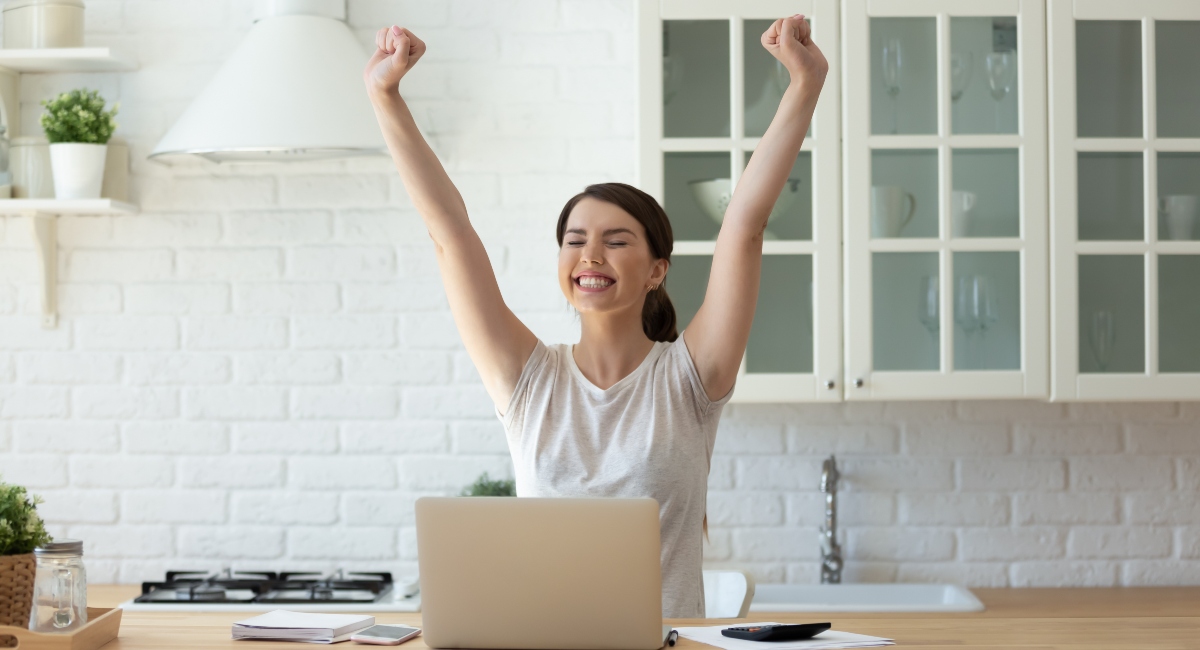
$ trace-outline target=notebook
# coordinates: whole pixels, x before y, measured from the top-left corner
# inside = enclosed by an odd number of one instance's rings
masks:
[[[234,623],[232,630],[232,639],[263,639],[319,643],[334,643],[347,640],[352,634],[375,624],[374,616],[345,614],[306,613],[283,610],[275,610],[267,613]]]

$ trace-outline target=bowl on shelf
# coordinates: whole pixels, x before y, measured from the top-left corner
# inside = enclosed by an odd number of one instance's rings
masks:
[[[730,178],[714,178],[689,181],[688,185],[694,199],[703,212],[719,226],[722,224],[724,214],[732,198],[732,186]],[[768,218],[768,224],[791,207],[799,193],[801,180],[796,178],[788,178]],[[774,240],[779,238],[768,229],[764,234],[765,239]]]

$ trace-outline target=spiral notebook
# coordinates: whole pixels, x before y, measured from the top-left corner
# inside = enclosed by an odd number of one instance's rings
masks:
[[[374,625],[375,621],[374,616],[344,614],[308,613],[283,610],[275,610],[270,612],[234,623],[232,630],[232,639],[262,639],[318,643],[334,643],[347,640],[354,633]]]

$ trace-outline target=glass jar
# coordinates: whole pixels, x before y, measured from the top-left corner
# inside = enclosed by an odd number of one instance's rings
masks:
[[[67,632],[83,626],[87,621],[86,598],[86,576],[82,558],[83,549],[81,540],[61,539],[34,550],[36,566],[33,600],[30,617],[29,629],[38,632]]]

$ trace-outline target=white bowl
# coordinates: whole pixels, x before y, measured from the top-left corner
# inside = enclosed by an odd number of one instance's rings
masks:
[[[731,179],[727,178],[689,180],[688,185],[697,204],[705,214],[719,226],[722,224],[724,215],[732,197]],[[789,209],[799,194],[801,179],[789,178],[786,183],[769,216],[768,223]],[[778,239],[775,235],[768,231],[764,234],[766,239]]]

